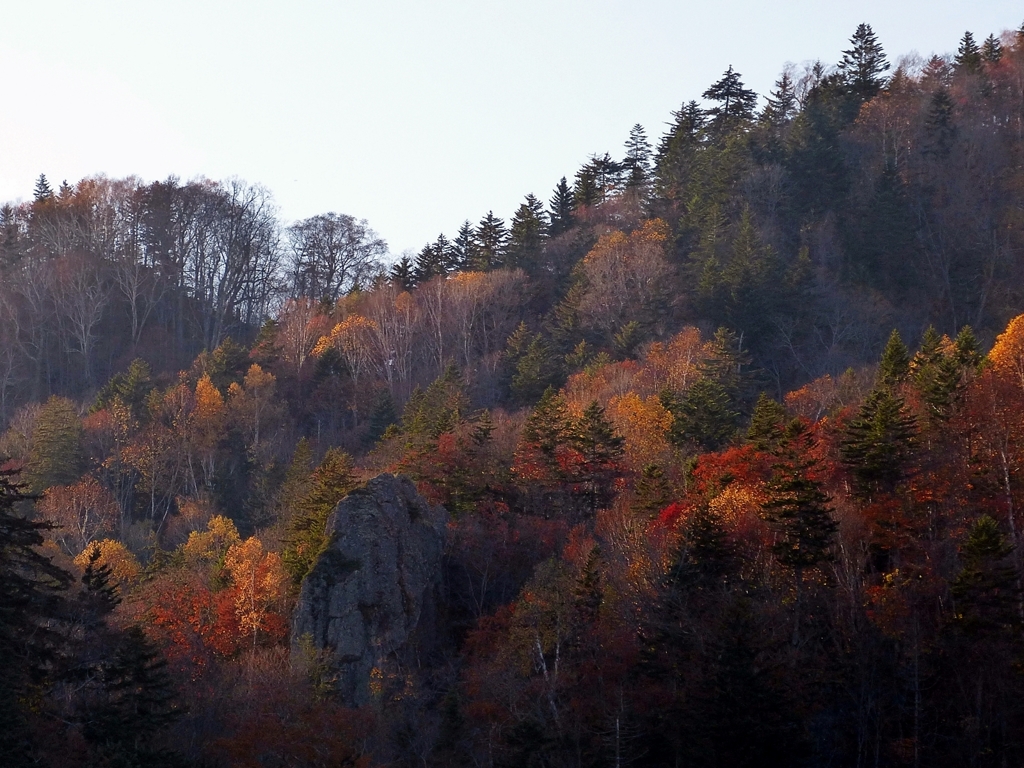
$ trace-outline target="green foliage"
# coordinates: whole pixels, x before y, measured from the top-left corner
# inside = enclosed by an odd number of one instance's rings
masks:
[[[890,335],[881,357],[877,373],[876,380],[880,386],[895,387],[906,379],[910,371],[910,361],[909,352],[902,340],[898,331],[894,329]]]
[[[954,61],[958,68],[970,73],[975,73],[980,72],[983,60],[981,50],[977,44],[972,33],[968,30],[961,39]]]
[[[99,411],[118,401],[129,407],[134,418],[140,420],[145,416],[147,400],[154,387],[151,377],[149,365],[143,360],[136,358],[130,364],[127,370],[123,373],[115,374],[99,392],[92,410]]]
[[[711,118],[711,131],[721,134],[753,119],[757,98],[756,92],[745,88],[739,73],[734,71],[731,64],[720,80],[713,84],[701,96],[705,98],[718,104],[707,111]]]
[[[587,498],[590,512],[595,513],[597,509],[607,506],[613,497],[613,482],[622,472],[620,462],[624,452],[624,439],[615,433],[613,426],[606,416],[604,409],[594,400],[587,407],[579,419],[572,422],[567,442],[583,457],[578,470],[578,477]]]
[[[572,191],[569,187],[564,175],[554,189],[549,205],[549,232],[551,237],[556,237],[571,228],[573,221],[574,203]]]
[[[328,542],[326,535],[326,525],[328,517],[342,499],[358,485],[354,474],[351,456],[336,448],[330,448],[325,454],[323,459],[310,478],[308,491],[298,502],[289,525],[286,543],[282,553],[282,561],[297,586],[309,571]]]
[[[789,461],[777,466],[767,490],[768,498],[762,508],[767,519],[776,527],[779,537],[773,549],[778,562],[794,572],[799,582],[805,570],[833,560],[833,540],[838,527],[829,506],[830,499],[819,483],[811,477],[815,463],[798,456],[791,456]]]
[[[1017,572],[1010,558],[1014,548],[1000,530],[997,522],[989,515],[983,515],[975,521],[961,549],[963,567],[952,586],[952,592],[956,602],[956,617],[961,630],[972,636],[983,636],[1012,632],[1020,628],[1021,618],[1019,611],[1020,589]]]
[[[80,478],[83,468],[83,432],[81,422],[74,404],[69,399],[51,396],[41,408],[34,427],[26,470],[26,481],[34,492],[41,492],[54,485],[69,485]]]
[[[762,392],[755,406],[747,433],[747,440],[756,446],[758,450],[771,452],[777,450],[786,439],[786,425],[788,418],[785,407]]]
[[[675,417],[669,432],[669,441],[680,447],[694,447],[708,451],[722,448],[736,435],[740,414],[733,409],[731,399],[725,388],[718,382],[707,378],[700,378],[680,397],[665,391],[661,396],[662,405]]]
[[[468,400],[460,372],[453,364],[449,364],[441,375],[424,390],[416,390],[407,403],[402,416],[402,432],[411,443],[435,440],[442,434],[453,430],[467,410]]]
[[[368,444],[375,444],[381,440],[389,428],[398,424],[400,420],[391,392],[387,387],[382,387],[378,391],[372,403],[368,423],[368,430],[366,440]]]
[[[673,490],[663,470],[655,464],[649,464],[643,468],[634,485],[634,499],[633,508],[637,511],[651,516],[655,515],[667,506],[672,500]]]
[[[490,210],[481,220],[474,233],[474,260],[470,265],[474,270],[485,271],[498,268],[504,266],[508,241],[508,232],[503,220],[495,216]]]
[[[842,459],[853,475],[858,493],[869,495],[876,491],[892,492],[906,477],[915,454],[917,430],[916,418],[906,409],[904,399],[883,385],[872,391],[862,404],[857,415],[847,424],[841,449]]]
[[[876,96],[885,84],[886,80],[882,73],[888,71],[890,67],[883,50],[870,25],[861,23],[850,40],[851,48],[843,52],[843,57],[837,67],[849,92],[856,100],[858,105]]]
[[[549,386],[555,386],[561,382],[561,372],[557,355],[542,334],[531,334],[525,323],[521,323],[507,341],[503,359],[503,365],[509,389],[516,401],[522,404],[529,404],[535,402]]]
[[[510,227],[507,251],[504,265],[511,268],[520,268],[533,276],[539,272],[541,264],[541,253],[549,235],[549,224],[547,214],[544,210],[543,203],[530,193],[514,214]]]

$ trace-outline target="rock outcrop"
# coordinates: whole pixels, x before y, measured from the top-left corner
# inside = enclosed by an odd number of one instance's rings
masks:
[[[328,545],[303,581],[292,624],[293,653],[308,634],[314,647],[328,651],[338,675],[338,691],[343,701],[355,707],[369,702],[371,673],[389,660],[412,656],[432,640],[436,619],[447,519],[447,511],[424,500],[407,477],[383,474],[346,496],[327,520]]]

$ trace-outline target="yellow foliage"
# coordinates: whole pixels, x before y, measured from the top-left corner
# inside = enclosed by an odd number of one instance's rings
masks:
[[[272,394],[276,386],[276,377],[271,373],[262,369],[259,365],[254,363],[249,368],[244,378],[244,385],[247,392],[255,396],[268,396]]]
[[[1015,377],[1024,388],[1024,315],[1019,315],[1010,321],[1005,331],[997,337],[995,344],[988,356],[996,371],[1004,375]]]
[[[639,470],[648,465],[659,461],[670,448],[666,436],[674,417],[660,402],[657,396],[652,395],[643,400],[635,393],[631,392],[624,395],[613,397],[609,402],[607,413],[617,432],[624,437],[626,459],[633,468]]]
[[[658,390],[668,388],[677,392],[683,391],[697,378],[700,361],[710,354],[709,345],[702,339],[700,331],[693,327],[686,327],[667,342],[656,342],[651,344],[646,353],[644,360],[644,366],[653,380],[652,386]]]
[[[262,542],[255,536],[232,545],[226,553],[224,564],[236,588],[235,608],[240,627],[243,632],[255,636],[262,627],[270,609],[284,594],[288,579],[279,555],[273,552],[265,553]]]
[[[213,384],[208,374],[204,373],[197,383],[195,391],[195,407],[194,414],[203,424],[207,424],[219,418],[223,412],[224,404],[224,398]]]
[[[107,566],[110,570],[111,576],[123,586],[135,580],[141,572],[141,567],[134,555],[119,541],[111,539],[91,542],[74,560],[74,564],[84,569],[95,551],[99,552],[97,566]]]
[[[740,519],[751,514],[756,516],[767,499],[763,484],[747,485],[736,483],[731,483],[716,497],[709,502],[709,508],[714,513],[727,525],[734,524]]]
[[[240,537],[234,524],[229,518],[218,514],[209,521],[206,532],[193,531],[189,534],[189,538],[182,547],[182,551],[187,560],[195,560],[216,561],[223,552],[240,541]]]

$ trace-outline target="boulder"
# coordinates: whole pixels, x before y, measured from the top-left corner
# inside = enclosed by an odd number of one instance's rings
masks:
[[[360,706],[371,701],[370,676],[391,661],[407,664],[434,639],[442,569],[442,559],[448,515],[442,507],[429,505],[407,477],[382,474],[348,495],[328,517],[326,531],[329,543],[303,581],[292,623],[292,648],[295,653],[307,635],[314,648],[326,650],[337,673],[338,693],[347,706]]]

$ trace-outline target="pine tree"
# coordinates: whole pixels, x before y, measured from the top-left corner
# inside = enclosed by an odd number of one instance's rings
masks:
[[[787,414],[784,406],[771,398],[766,393],[761,393],[755,405],[746,437],[758,450],[771,452],[776,450],[782,445],[786,438],[786,430]]]
[[[910,371],[910,364],[909,351],[895,328],[891,333],[881,357],[876,377],[877,384],[892,388],[903,382],[907,377]]]
[[[399,418],[394,401],[390,391],[387,387],[382,387],[378,391],[371,406],[367,437],[367,442],[374,445],[383,438],[389,428],[399,423]]]
[[[722,78],[711,86],[701,96],[719,104],[706,113],[712,117],[711,127],[720,135],[737,126],[752,120],[757,101],[757,93],[745,88],[739,73],[734,71],[731,64]]]
[[[460,227],[455,239],[452,244],[452,271],[471,269],[477,261],[476,243],[474,230],[470,221],[466,220]]]
[[[54,485],[70,485],[80,477],[83,469],[83,432],[82,425],[73,403],[65,398],[51,396],[43,406],[36,420],[26,471],[26,479],[34,492],[41,492]]]
[[[903,399],[887,386],[879,386],[868,395],[855,418],[849,422],[841,449],[842,459],[853,475],[858,493],[869,496],[875,491],[892,492],[907,475],[915,451],[917,430],[916,419],[907,410]]]
[[[971,371],[977,369],[982,360],[977,340],[970,325],[965,325],[954,340],[955,357],[958,364],[964,371]]]
[[[326,523],[330,514],[344,497],[357,486],[351,456],[336,448],[329,448],[321,462],[311,476],[309,489],[305,496],[299,499],[292,519],[288,527],[288,533],[282,555],[282,560],[295,585],[299,584],[312,567],[320,553],[326,545]]]
[[[980,52],[982,61],[988,65],[993,65],[999,62],[1003,56],[1003,51],[1001,42],[994,34],[990,34],[983,43]]]
[[[1020,627],[1021,619],[1018,609],[1020,596],[1017,572],[1010,558],[1014,547],[1000,531],[998,523],[988,515],[982,515],[973,525],[961,549],[962,569],[951,588],[956,602],[956,618],[961,629],[970,636],[988,636],[1012,632]]]
[[[882,73],[888,71],[890,67],[883,50],[869,24],[859,24],[850,41],[852,48],[843,52],[843,58],[836,67],[849,93],[854,97],[858,105],[871,99],[884,87],[886,80]]]
[[[574,200],[572,192],[563,176],[554,190],[549,206],[550,236],[556,237],[570,228],[573,223]]]
[[[419,391],[408,401],[403,412],[401,424],[403,434],[411,444],[429,444],[438,439],[442,433],[453,431],[468,408],[468,399],[462,376],[456,365],[450,363],[438,378],[433,381],[425,390]]]
[[[653,463],[644,467],[634,486],[634,500],[633,508],[650,516],[654,516],[666,507],[672,500],[672,488],[662,469]]]
[[[401,290],[408,291],[412,290],[416,283],[414,275],[415,271],[414,263],[408,254],[403,254],[399,261],[394,264],[389,272],[389,277]]]
[[[33,195],[35,203],[41,203],[53,200],[54,194],[45,174],[40,174],[35,183]]]
[[[514,215],[510,228],[505,266],[512,268],[520,268],[532,275],[537,274],[540,268],[541,252],[549,234],[549,226],[546,213],[541,202],[533,195],[529,194]]]
[[[651,148],[642,124],[635,124],[630,131],[629,137],[625,145],[626,153],[622,166],[625,176],[625,185],[627,189],[636,191],[644,200],[651,181]]]
[[[940,159],[944,159],[948,156],[956,137],[956,127],[954,121],[954,106],[947,87],[940,87],[932,95],[926,120],[925,129],[927,140],[924,151]]]
[[[504,265],[508,238],[508,233],[503,220],[495,216],[490,210],[481,220],[475,231],[475,258],[474,269],[481,271],[499,268]]]
[[[102,757],[103,764],[134,766],[168,766],[181,764],[175,754],[155,748],[154,739],[161,731],[181,716],[183,712],[178,705],[166,661],[137,625],[125,631],[110,661],[102,666],[103,700],[85,723],[84,735]]]
[[[612,425],[605,415],[604,409],[595,401],[591,401],[580,418],[572,424],[568,443],[582,455],[582,462],[578,470],[578,476],[588,503],[588,509],[591,514],[608,505],[613,497],[613,482],[621,473],[620,462],[624,452],[624,439],[615,433]]]
[[[970,73],[976,73],[981,70],[982,62],[982,56],[981,51],[974,38],[971,32],[967,30],[961,40],[954,61],[958,69]]]
[[[775,83],[762,114],[762,120],[770,126],[777,129],[786,125],[794,118],[798,111],[799,106],[794,84],[789,72],[785,71]]]
[[[680,398],[671,393],[661,393],[662,404],[674,417],[669,433],[669,440],[679,447],[696,446],[705,451],[713,451],[722,448],[735,436],[738,423],[739,415],[732,407],[732,402],[726,389],[718,382],[708,378],[700,378]]]

